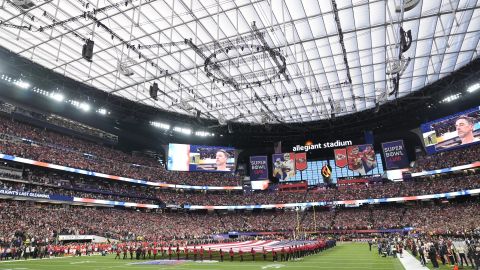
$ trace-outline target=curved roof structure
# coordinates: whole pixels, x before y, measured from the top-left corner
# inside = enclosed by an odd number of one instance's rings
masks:
[[[77,0],[62,1],[48,0],[2,0],[0,11],[0,44],[11,51],[59,73],[109,93],[164,110],[211,119],[217,119],[221,126],[228,122],[263,123],[302,123],[350,114],[369,109],[419,90],[468,64],[478,57],[480,30],[480,2],[473,0],[411,1],[319,0],[294,1],[276,0],[257,1],[251,0],[166,0],[105,0],[99,1]],[[150,88],[155,82],[158,87],[158,101],[151,98]],[[93,49],[91,60],[88,52],[89,46]]]

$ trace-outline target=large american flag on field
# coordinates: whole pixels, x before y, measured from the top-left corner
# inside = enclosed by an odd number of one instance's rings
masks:
[[[238,252],[241,248],[242,251],[249,251],[253,248],[256,251],[261,251],[265,246],[265,250],[270,251],[274,249],[278,251],[283,247],[287,248],[295,245],[300,246],[306,244],[310,244],[317,243],[317,241],[299,241],[291,240],[287,241],[269,240],[251,240],[253,241],[236,242],[220,243],[216,244],[196,245],[196,248],[199,249],[202,247],[206,250],[210,249],[216,251],[221,249],[225,252],[228,252],[231,247],[234,252]],[[194,246],[187,246],[190,250],[194,248]]]

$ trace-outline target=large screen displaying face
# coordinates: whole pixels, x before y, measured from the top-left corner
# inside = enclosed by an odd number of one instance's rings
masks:
[[[480,106],[461,112],[423,124],[420,127],[423,135],[423,139],[427,153],[432,154],[436,152],[454,149],[455,148],[480,142]]]
[[[169,144],[168,151],[167,169],[174,171],[194,171],[217,172],[233,172],[235,169],[235,149],[231,147],[211,146],[190,145],[184,144]]]

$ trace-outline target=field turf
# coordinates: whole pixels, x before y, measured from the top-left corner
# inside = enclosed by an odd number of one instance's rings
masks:
[[[116,270],[157,269],[188,270],[200,269],[201,270],[246,269],[257,269],[261,270],[276,269],[293,269],[297,270],[306,269],[333,269],[400,270],[404,269],[399,260],[395,258],[383,258],[378,256],[375,249],[370,252],[367,244],[355,243],[340,243],[334,248],[315,255],[302,258],[296,261],[282,262],[263,261],[263,257],[257,255],[254,263],[249,255],[244,257],[245,261],[241,262],[237,259],[231,263],[226,255],[224,262],[203,263],[197,262],[185,262],[173,265],[134,265],[130,263],[145,262],[149,260],[114,260],[115,255],[109,255],[105,257],[99,256],[92,256],[72,257],[37,260],[6,262],[0,262],[0,270],[100,270],[106,270],[111,269]]]

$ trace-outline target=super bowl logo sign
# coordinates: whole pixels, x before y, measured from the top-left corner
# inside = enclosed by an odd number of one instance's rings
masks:
[[[408,167],[408,160],[406,152],[404,145],[403,140],[397,140],[399,141],[395,141],[382,143],[382,147],[386,163],[387,170],[388,169],[399,169],[403,168]]]
[[[322,166],[321,173],[324,178],[330,178],[332,173],[332,169],[330,165],[328,164],[326,164]]]
[[[268,168],[267,157],[265,156],[254,156],[250,157],[250,177],[252,181],[259,180],[263,180],[268,179]]]

